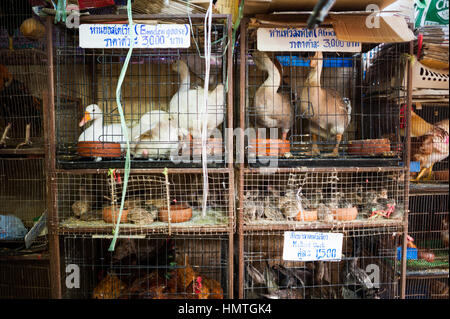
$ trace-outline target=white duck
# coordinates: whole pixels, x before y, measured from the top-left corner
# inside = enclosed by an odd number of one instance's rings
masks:
[[[103,125],[103,113],[100,107],[96,104],[92,104],[87,106],[85,110],[85,114],[79,125],[81,127],[92,121],[92,124],[81,133],[78,140],[80,142],[89,141],[112,142],[121,143],[121,148],[124,152],[126,148],[125,138],[123,133],[122,128],[120,123],[115,123],[107,125]],[[102,157],[97,157],[94,161],[101,161]]]
[[[190,72],[188,67],[184,61],[179,60],[171,66],[172,70],[180,74],[181,81],[179,89],[172,98],[169,105],[169,110],[170,114],[178,124],[181,129],[187,131],[194,138],[201,138],[202,126],[202,111],[204,104],[204,89],[200,87],[195,89],[190,89]],[[223,123],[224,117],[224,84],[218,84],[215,89],[208,92],[208,105],[207,128],[209,136],[213,130]]]
[[[149,160],[160,157],[177,154],[180,145],[179,140],[182,131],[178,127],[176,121],[170,118],[169,114],[160,110],[151,111],[143,115],[140,120],[139,126],[141,130],[137,133],[137,127],[133,127],[133,140],[138,143],[134,150],[134,156],[148,158]]]

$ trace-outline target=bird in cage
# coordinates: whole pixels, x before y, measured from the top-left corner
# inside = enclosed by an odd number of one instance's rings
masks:
[[[379,299],[378,293],[379,289],[375,287],[375,286],[368,274],[362,269],[357,265],[359,258],[355,257],[345,261],[345,265],[342,269],[340,276],[342,285],[342,297],[345,299]]]
[[[252,57],[255,64],[259,69],[268,73],[268,76],[258,89],[256,90],[254,98],[254,109],[255,107],[257,125],[260,125],[266,128],[280,128],[282,131],[282,139],[287,140],[287,135],[292,128],[294,116],[293,106],[289,95],[279,92],[278,91],[281,85],[282,77],[279,69],[265,52],[259,51],[252,52]]]
[[[19,136],[25,133],[25,141],[17,145],[16,148],[32,145],[31,136],[42,136],[42,111],[43,105],[42,100],[34,96],[26,85],[15,78],[5,66],[0,65],[0,117],[3,121],[5,125],[4,131],[0,140],[0,146],[6,147],[9,131],[11,130],[13,136]]]
[[[178,90],[171,99],[169,105],[169,112],[183,132],[188,132],[189,139],[201,139],[203,123],[202,114],[205,105],[204,96],[204,88],[198,87],[194,89],[190,89],[190,71],[186,63],[182,60],[177,60],[171,67],[172,71],[179,73],[181,82]],[[207,93],[207,114],[206,119],[207,123],[207,134],[208,138],[212,134],[214,130],[222,124],[224,120],[224,84],[218,84],[215,88]]]
[[[312,148],[311,155],[319,155],[320,151],[317,144],[320,137],[328,141],[329,137],[335,137],[336,143],[331,153],[324,154],[324,156],[329,156],[336,157],[339,155],[338,150],[344,134],[351,121],[351,115],[352,109],[350,99],[341,96],[337,91],[326,88],[322,88],[320,83],[323,64],[323,52],[317,51],[312,59],[310,63],[311,69],[307,76],[304,86],[296,88],[297,92],[300,97],[300,111],[304,113],[308,112],[312,114],[308,118],[309,129],[312,139]]]
[[[130,130],[135,131],[140,131],[136,133],[132,132],[132,140],[137,142],[137,143],[133,151],[134,156],[138,158],[142,157],[151,160],[155,158],[164,158],[168,156],[172,157],[178,155],[178,151],[180,147],[180,141],[184,135],[182,130],[178,126],[176,120],[171,119],[168,113],[160,110],[156,110],[147,113],[142,116],[138,125],[137,125]]]
[[[419,137],[411,139],[411,160],[420,162],[420,171],[413,181],[421,181],[425,174],[427,174],[424,180],[430,180],[433,174],[432,171],[434,164],[443,160],[449,156],[449,119],[446,119],[435,124],[432,130],[429,131],[425,134]]]
[[[120,123],[113,123],[108,125],[104,125],[104,115],[102,109],[96,104],[92,104],[86,107],[83,119],[80,121],[79,126],[82,127],[91,121],[91,125],[84,130],[80,135],[78,141],[81,142],[89,141],[98,142],[110,142],[121,143],[121,147],[122,153],[126,148],[126,144],[124,135],[122,127]],[[94,161],[101,161],[103,157],[96,157]],[[129,130],[128,126],[126,129]]]

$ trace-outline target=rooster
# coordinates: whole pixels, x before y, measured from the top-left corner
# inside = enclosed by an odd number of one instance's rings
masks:
[[[25,141],[17,146],[17,148],[26,145],[32,145],[30,138],[31,128],[33,136],[42,136],[42,101],[32,95],[25,84],[13,78],[11,74],[4,65],[0,65],[0,84],[3,84],[0,88],[0,117],[4,122],[6,127],[0,142],[0,146],[6,146],[6,142],[8,130],[11,129],[14,135],[18,135],[19,131],[25,132]]]
[[[322,52],[317,52],[311,62],[311,70],[306,78],[305,85],[301,90],[301,98],[300,107],[302,113],[312,113],[309,122],[309,127],[312,137],[313,144],[312,149],[312,155],[319,155],[320,151],[317,145],[318,137],[327,138],[330,136],[336,136],[336,144],[332,152],[324,155],[334,157],[338,157],[338,149],[345,131],[349,125],[351,120],[351,114],[352,110],[350,100],[342,97],[339,93],[333,90],[322,88],[320,84],[323,63]]]
[[[432,169],[434,164],[445,159],[449,156],[449,120],[447,119],[435,124],[433,128],[425,134],[411,140],[411,160],[420,162],[421,169],[417,177],[413,181],[418,181],[427,173],[427,180],[431,179],[432,175]]]

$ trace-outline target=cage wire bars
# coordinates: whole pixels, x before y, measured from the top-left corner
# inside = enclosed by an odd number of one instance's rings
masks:
[[[256,30],[245,18],[241,23],[240,52],[236,60],[240,68],[240,95],[239,122],[243,129],[239,139],[246,142],[238,146],[243,160],[239,170],[238,236],[239,240],[239,298],[247,297],[249,280],[273,275],[273,264],[260,266],[257,271],[247,264],[249,256],[258,255],[262,260],[267,253],[263,245],[260,251],[248,245],[255,233],[260,234],[263,242],[266,233],[292,231],[363,232],[376,234],[386,228],[385,237],[398,244],[391,247],[390,267],[392,271],[389,284],[393,289],[389,297],[403,297],[405,275],[403,255],[396,255],[396,249],[406,250],[406,241],[399,235],[407,231],[409,157],[409,137],[401,129],[408,130],[409,114],[404,113],[405,119],[401,118],[401,106],[411,105],[410,64],[404,55],[412,50],[407,43],[393,44],[364,44],[363,53],[331,53],[315,54],[304,52],[261,52],[256,49]],[[256,294],[265,298],[305,298],[305,292],[291,291],[274,279],[273,283],[279,288],[278,294],[271,295],[274,289],[267,290],[267,282],[258,284],[264,288]],[[266,21],[258,27],[280,27]],[[395,287],[399,277],[402,289],[398,292]],[[324,99],[314,100],[313,96],[322,94]],[[394,265],[400,257],[402,268]],[[376,253],[371,258],[385,259]],[[328,290],[340,283],[328,284]],[[397,277],[397,269],[402,274]],[[332,297],[328,292],[324,296]],[[318,295],[308,294],[313,298]]]
[[[209,86],[214,90],[210,97],[215,101],[208,110],[211,116],[209,120],[218,133],[208,140],[208,179],[209,189],[206,216],[200,216],[202,201],[202,170],[200,165],[201,151],[198,136],[192,134],[186,141],[181,139],[175,142],[169,129],[170,140],[164,139],[162,131],[163,122],[168,114],[170,123],[174,122],[173,116],[179,114],[189,120],[198,119],[198,107],[185,96],[183,100],[177,92],[189,89],[194,92],[194,101],[198,99],[200,90],[203,86],[203,62],[199,54],[203,46],[201,21],[205,16],[192,14],[188,17],[181,15],[162,16],[154,15],[134,15],[135,20],[157,20],[161,23],[185,23],[191,25],[191,45],[189,49],[134,49],[122,90],[123,106],[131,132],[144,135],[143,125],[139,122],[146,113],[149,120],[157,122],[158,132],[154,131],[151,136],[162,136],[158,140],[131,142],[131,149],[140,144],[145,151],[133,157],[120,235],[131,238],[137,235],[142,243],[156,236],[169,239],[178,236],[191,236],[193,241],[201,241],[205,237],[215,238],[229,250],[224,256],[229,260],[226,271],[227,280],[220,281],[226,296],[232,296],[234,212],[234,177],[232,153],[233,141],[225,139],[225,130],[233,120],[232,108],[233,82],[227,78],[232,77],[231,52],[227,48],[231,33],[230,15],[213,15],[212,45],[213,59]],[[64,238],[91,240],[92,246],[99,242],[98,237],[108,239],[114,226],[114,220],[107,220],[107,214],[114,216],[122,194],[123,180],[123,155],[113,158],[105,156],[97,162],[91,148],[85,153],[79,142],[89,140],[79,127],[79,122],[85,114],[86,106],[95,103],[101,107],[104,121],[102,128],[116,121],[117,115],[114,97],[110,89],[114,84],[124,57],[124,51],[119,49],[81,49],[77,43],[78,35],[76,31],[53,25],[48,21],[49,28],[54,30],[56,36],[48,38],[55,56],[48,68],[55,69],[55,79],[50,80],[53,99],[49,99],[50,137],[48,150],[51,187],[48,197],[54,234],[51,241],[54,247],[53,266],[57,267],[70,253],[66,246],[69,241],[58,240]],[[186,162],[174,163],[163,145],[179,143],[179,151],[187,151]],[[54,283],[54,296],[60,297],[67,296],[60,272]],[[102,16],[85,18],[85,23],[93,23]],[[189,102],[189,109],[184,113],[180,108],[180,104]],[[115,137],[113,132],[110,136],[102,129],[101,135],[107,140]],[[178,95],[174,108],[170,109],[170,98]],[[179,208],[181,215],[185,220],[175,220]],[[79,258],[97,258],[93,255]],[[144,263],[142,267],[155,267]],[[167,296],[175,298],[175,293]]]

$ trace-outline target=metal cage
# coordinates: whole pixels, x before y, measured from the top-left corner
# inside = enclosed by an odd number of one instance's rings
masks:
[[[12,223],[2,224],[8,228],[2,230],[0,237],[0,244],[1,250],[0,255],[9,255],[20,254],[24,251],[37,250],[47,250],[47,229],[43,228],[41,232],[36,236],[30,247],[25,248],[24,237],[38,221],[41,216],[47,211],[46,201],[46,184],[44,164],[44,158],[13,158],[0,158],[0,176],[2,180],[0,187],[0,214],[7,218],[14,218]]]
[[[30,258],[25,258],[9,257],[11,258],[0,257],[0,298],[5,299],[48,299],[51,297],[50,276],[49,263],[48,256],[37,255]]]
[[[297,169],[281,169],[265,172],[261,169],[245,169],[243,176],[239,212],[244,229],[288,229],[293,228],[314,229],[324,225],[332,226],[343,224],[349,227],[359,227],[402,223],[405,209],[404,204],[405,176],[403,168],[351,168],[329,169],[299,168]]]
[[[199,15],[174,17],[153,15],[141,15],[134,19],[154,19],[161,24],[179,23],[189,25],[191,33],[191,43],[188,49],[134,49],[121,91],[121,102],[124,112],[134,168],[183,166],[188,167],[200,167],[202,150],[201,127],[205,71],[204,48],[204,27]],[[63,168],[109,168],[123,165],[126,142],[121,129],[115,90],[126,54],[128,49],[88,49],[79,47],[79,30],[57,27],[53,43],[55,51],[55,95],[56,99],[55,114],[55,137],[57,163]],[[222,168],[231,160],[232,152],[231,146],[226,139],[226,128],[232,127],[232,76],[230,40],[231,36],[231,20],[224,15],[220,16],[215,15],[213,19],[212,32],[211,64],[208,95],[208,132],[207,149],[209,166]],[[86,124],[86,111],[90,114],[91,126]],[[93,18],[82,23],[96,23]]]
[[[244,298],[275,299],[394,299],[399,297],[398,286],[397,248],[399,241],[395,233],[400,229],[397,227],[335,230],[332,232],[343,232],[342,260],[338,261],[287,261],[283,259],[283,249],[284,233],[280,231],[265,231],[248,233],[244,235],[245,241],[243,249],[244,267],[242,286]]]
[[[301,162],[301,166],[345,166],[346,160],[356,160],[359,166],[396,166],[403,158],[404,140],[401,134],[401,106],[407,101],[406,72],[406,60],[405,55],[408,51],[408,45],[404,43],[394,44],[364,44],[361,52],[354,53],[338,52],[265,52],[257,50],[257,28],[244,23],[241,26],[239,66],[241,74],[240,81],[245,90],[241,90],[240,123],[245,127],[246,135],[241,150],[245,155],[250,166],[265,166],[264,161],[270,158],[277,158],[279,167],[292,167]],[[265,28],[273,26],[264,22],[259,28]],[[303,28],[300,32],[307,32]]]
[[[417,258],[413,258],[407,262],[408,275],[427,275],[440,274],[444,271],[448,276],[449,260],[449,256],[448,251],[449,247],[448,234],[449,214],[448,210],[449,200],[448,186],[439,192],[433,192],[428,189],[412,189],[410,194],[409,205],[410,208],[408,232],[413,240],[410,245],[413,248],[417,249]]]
[[[183,170],[163,174],[163,171],[151,172],[144,170],[139,171],[133,170],[129,177],[120,230],[126,233],[225,233],[234,231],[233,193],[230,189],[232,181],[228,172],[218,172],[210,171],[208,175],[208,194],[205,215],[202,210],[203,196],[203,181],[201,171],[189,173]],[[56,188],[55,200],[57,207],[59,231],[61,234],[74,232],[80,234],[110,233],[117,222],[122,198],[123,180],[123,174],[119,170],[96,173],[78,171],[57,173],[55,180]]]
[[[449,295],[448,282],[449,278],[447,273],[446,275],[433,277],[426,276],[424,277],[419,276],[417,277],[413,276],[408,278],[406,288],[406,299],[448,299]]]
[[[123,238],[119,240],[114,252],[108,252],[110,240],[97,238],[64,236],[61,240],[63,244],[63,264],[66,274],[62,276],[63,298],[126,299],[215,299],[230,298],[230,291],[233,275],[229,270],[229,263],[228,238],[218,236],[180,236],[168,237],[152,235],[145,238]]]
[[[3,152],[13,152],[15,148],[41,149],[43,148],[44,141],[43,130],[43,121],[44,95],[47,90],[47,54],[40,48],[34,48],[16,49],[13,51],[4,48],[0,48],[0,130],[2,135],[0,137],[0,146]],[[0,46],[2,39],[0,36]]]

